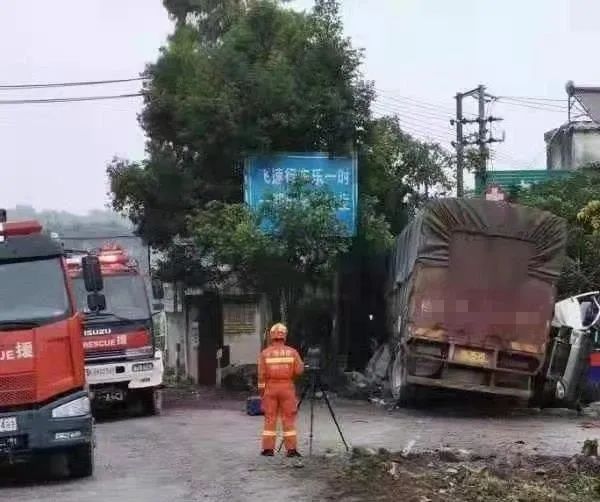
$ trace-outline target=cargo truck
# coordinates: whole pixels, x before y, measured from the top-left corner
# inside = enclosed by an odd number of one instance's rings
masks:
[[[72,477],[92,476],[94,464],[93,423],[85,377],[82,338],[82,323],[69,282],[62,246],[49,236],[42,233],[42,226],[36,221],[7,222],[0,218],[0,462],[13,463],[30,459],[40,454],[55,454],[66,455],[68,468]],[[95,273],[99,277],[99,266],[94,268],[93,260],[85,262],[84,267],[88,283],[93,282]],[[91,303],[102,301],[93,291],[89,297]]]
[[[157,348],[154,333],[155,328],[144,278],[136,261],[130,258],[125,250],[116,245],[108,244],[92,252],[71,250],[67,261],[69,274],[73,282],[77,303],[84,316],[83,346],[85,351],[86,373],[94,407],[114,407],[120,405],[152,415],[160,413],[162,405],[161,395],[164,369],[162,351]],[[86,293],[81,264],[83,258],[92,254],[99,259],[103,280],[103,291],[107,305],[101,310],[90,310],[86,302]],[[161,283],[153,280],[153,295],[159,299],[163,296]]]
[[[418,387],[433,387],[516,397],[526,399],[534,397],[538,381],[545,365],[555,298],[555,285],[562,268],[566,243],[566,224],[561,218],[533,208],[478,199],[439,199],[429,203],[398,237],[390,258],[386,291],[387,321],[392,359],[389,369],[391,391],[400,404],[407,404],[415,397]]]

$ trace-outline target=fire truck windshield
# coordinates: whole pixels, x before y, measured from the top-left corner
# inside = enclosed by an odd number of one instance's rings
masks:
[[[56,321],[67,317],[70,312],[69,298],[67,292],[64,271],[58,258],[8,262],[0,262],[0,327],[10,325],[11,323],[24,325],[29,322],[34,326]]]
[[[151,317],[147,296],[146,288],[142,277],[137,275],[107,275],[103,277],[104,286],[103,293],[106,298],[106,308],[105,312],[120,318],[124,318],[134,320],[144,320]],[[80,276],[73,280],[74,288],[79,310],[88,314],[87,301],[87,293],[85,289],[84,282]]]

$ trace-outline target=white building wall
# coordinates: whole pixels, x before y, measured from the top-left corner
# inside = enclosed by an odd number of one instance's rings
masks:
[[[576,168],[592,162],[600,162],[600,131],[583,131],[581,132],[575,132],[573,136],[572,164],[573,168]]]
[[[258,356],[261,350],[260,318],[259,305],[255,302],[236,302],[226,301],[223,305],[223,345],[229,346],[230,364],[234,366],[249,364],[256,364]]]

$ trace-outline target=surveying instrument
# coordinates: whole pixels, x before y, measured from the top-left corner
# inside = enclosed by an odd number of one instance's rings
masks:
[[[317,392],[321,393],[328,408],[331,417],[335,425],[346,450],[349,451],[349,447],[345,439],[330,401],[322,386],[320,375],[321,375],[321,351],[320,347],[312,347],[308,349],[305,359],[305,369],[309,376],[309,380],[302,391],[296,412],[300,411],[299,410],[307,395],[310,401],[310,424],[309,447],[309,456],[312,456],[312,452],[314,425],[314,406]],[[282,440],[277,451],[280,451],[283,445]]]

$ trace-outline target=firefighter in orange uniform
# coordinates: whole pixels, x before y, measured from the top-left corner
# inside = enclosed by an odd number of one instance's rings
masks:
[[[304,369],[304,363],[296,350],[286,345],[287,327],[279,322],[270,329],[270,345],[262,351],[258,364],[258,386],[262,401],[262,406],[265,418],[262,439],[262,456],[273,456],[276,442],[277,418],[282,417],[284,441],[288,457],[296,457],[300,456],[297,450],[297,433],[295,427],[295,421],[297,410],[297,399],[294,384],[294,379],[301,375]]]

